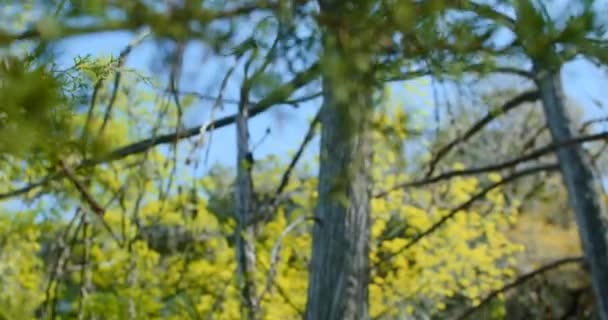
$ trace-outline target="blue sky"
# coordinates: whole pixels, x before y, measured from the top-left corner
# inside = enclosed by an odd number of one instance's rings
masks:
[[[304,135],[308,127],[308,119],[314,116],[319,104],[320,98],[297,109],[290,106],[280,106],[274,107],[268,112],[250,120],[251,142],[252,146],[265,136],[266,129],[270,128],[271,132],[255,151],[258,157],[272,153],[285,155],[295,148]],[[191,46],[187,51],[184,60],[183,74],[179,91],[193,91],[214,96],[217,95],[217,87],[227,69],[227,62],[212,58],[205,61],[199,46]],[[128,44],[134,35],[124,32],[116,32],[85,36],[75,37],[65,41],[58,47],[59,57],[58,64],[69,65],[74,57],[90,54],[96,56],[118,55]],[[235,139],[236,127],[231,126],[213,131],[208,165],[217,162],[230,165],[235,164],[236,158]],[[132,52],[127,61],[126,67],[136,69],[150,75],[155,75],[156,69],[153,65],[154,59],[159,58],[156,53],[157,47],[153,41],[146,41]],[[184,124],[189,127],[206,123],[209,119],[209,114],[213,101],[199,101],[184,118]],[[224,98],[238,99],[237,83],[233,80],[224,94]],[[215,116],[232,114],[237,110],[235,105],[226,104],[223,112]],[[198,153],[202,158],[206,150]]]
[[[257,157],[272,153],[282,156],[286,155],[298,145],[308,126],[307,120],[313,116],[320,101],[317,100],[298,109],[287,106],[274,107],[267,113],[251,120],[252,145],[263,137],[267,128],[271,128],[271,133],[255,151]],[[583,106],[587,117],[597,117],[607,113],[593,101],[603,101],[608,85],[608,78],[605,71],[600,70],[586,61],[580,60],[569,63],[563,68],[564,83],[567,94]],[[60,63],[69,64],[74,56],[91,54],[97,56],[117,55],[132,40],[132,35],[125,32],[76,37],[64,41],[60,47]],[[180,91],[194,91],[214,95],[215,91],[209,92],[209,87],[218,84],[226,69],[226,64],[212,59],[205,60],[200,49],[194,46],[187,52],[184,62],[184,73]],[[235,127],[231,126],[214,131],[211,145],[209,163],[218,162],[230,165],[235,164]],[[127,67],[137,69],[149,74],[156,72],[152,62],[159,57],[155,53],[157,46],[148,40],[134,50],[127,61]],[[413,84],[419,93],[412,93],[405,90],[403,84],[393,85],[398,97],[406,104],[422,106],[425,97],[432,97],[432,87],[419,81]],[[205,123],[208,119],[211,102],[201,101],[184,120],[187,126]],[[231,85],[225,94],[226,98],[238,98],[237,86]],[[309,155],[317,150],[317,144],[312,144],[307,151]],[[235,112],[234,106],[227,105],[226,114]]]

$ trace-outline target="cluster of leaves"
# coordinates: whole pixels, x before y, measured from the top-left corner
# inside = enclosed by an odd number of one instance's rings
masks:
[[[63,84],[50,72],[41,67],[32,67],[25,61],[18,58],[7,57],[2,59],[0,66],[0,98],[3,102],[0,111],[0,154],[22,154],[30,152],[49,152],[66,143],[65,134],[70,131],[70,121],[71,111],[68,103],[64,98],[62,92]]]

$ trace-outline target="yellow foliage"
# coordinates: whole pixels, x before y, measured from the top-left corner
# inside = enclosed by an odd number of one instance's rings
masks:
[[[394,190],[385,197],[372,199],[372,216],[370,258],[372,266],[370,289],[370,309],[372,317],[382,314],[388,316],[413,315],[422,307],[426,313],[434,314],[447,308],[449,300],[458,294],[472,304],[478,303],[487,293],[502,286],[513,274],[514,256],[522,250],[507,235],[507,230],[518,213],[507,205],[500,189],[490,192],[482,202],[459,211],[431,234],[404,250],[418,236],[428,230],[480,190],[480,181],[466,176],[424,188]],[[155,224],[168,228],[180,227],[187,231],[188,244],[178,252],[157,252],[143,239],[123,243],[117,242],[104,231],[97,232],[90,249],[91,270],[95,291],[87,298],[85,306],[88,312],[102,313],[106,318],[125,319],[129,311],[129,304],[136,306],[136,312],[141,319],[186,319],[191,318],[240,319],[239,291],[236,286],[236,266],[234,245],[230,237],[234,230],[234,220],[219,217],[230,217],[231,213],[213,212],[206,199],[198,199],[196,218],[185,217],[183,208],[190,198],[182,194],[158,200],[154,183],[133,184],[123,200],[124,207],[116,206],[107,211],[104,221],[118,234],[132,238],[136,235],[135,214],[144,226]],[[291,207],[281,205],[276,211],[274,219],[257,227],[256,241],[255,282],[258,295],[265,292],[260,306],[263,319],[300,319],[306,303],[309,258],[312,242],[309,224],[301,224],[279,240],[286,227],[301,215],[311,215],[316,199],[316,178],[300,182],[294,179],[287,188],[293,193]],[[13,246],[1,253],[14,256],[2,262],[2,279],[22,296],[0,295],[2,309],[16,316],[8,318],[27,319],[35,307],[17,308],[25,301],[34,307],[41,302],[44,271],[39,269],[40,261],[34,258],[39,235],[34,227],[30,233],[19,233],[26,238],[12,239]],[[383,190],[407,178],[406,174],[394,172],[401,155],[397,149],[388,146],[382,134],[376,134],[373,176],[376,190]],[[97,183],[114,189],[122,187],[138,175],[139,171],[118,172],[110,168],[96,172]],[[402,111],[390,116],[382,115],[377,123],[404,131]],[[113,144],[122,143],[126,128],[116,127],[107,131],[107,139]],[[260,181],[276,182],[282,171],[276,166],[260,174]],[[216,190],[222,185],[209,176],[198,181],[208,190]],[[136,206],[138,188],[144,185],[146,195],[140,206]],[[83,280],[78,270],[70,273],[70,279],[78,284]],[[151,155],[149,161],[158,165],[165,160],[159,155]],[[159,173],[161,178],[171,174],[170,169]],[[83,246],[79,243],[77,252],[82,255]],[[462,164],[455,163],[454,169],[464,168]],[[499,177],[489,176],[490,181],[498,181]]]

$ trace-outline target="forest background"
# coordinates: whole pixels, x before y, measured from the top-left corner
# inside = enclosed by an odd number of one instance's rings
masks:
[[[606,112],[602,92],[607,82],[606,1],[231,1],[0,1],[0,90],[0,198],[3,202],[0,262],[0,319],[301,319],[606,319],[606,302],[598,301],[603,273],[594,270],[608,259],[607,239],[590,241],[597,231],[580,212],[604,214],[605,191],[596,182],[606,181]],[[570,140],[559,137],[560,129],[551,125],[552,96],[543,95],[544,71],[563,79]],[[569,168],[583,168],[588,175],[590,181],[568,180]],[[594,190],[597,202],[585,206],[576,190]]]

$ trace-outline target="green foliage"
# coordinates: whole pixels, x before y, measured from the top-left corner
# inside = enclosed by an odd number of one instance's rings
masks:
[[[3,102],[0,109],[0,153],[22,154],[39,151],[51,154],[57,148],[66,142],[66,136],[70,129],[71,111],[67,101],[63,97],[62,90],[63,84],[50,73],[42,67],[31,67],[25,62],[17,58],[8,57],[3,59],[0,68],[0,100]]]

